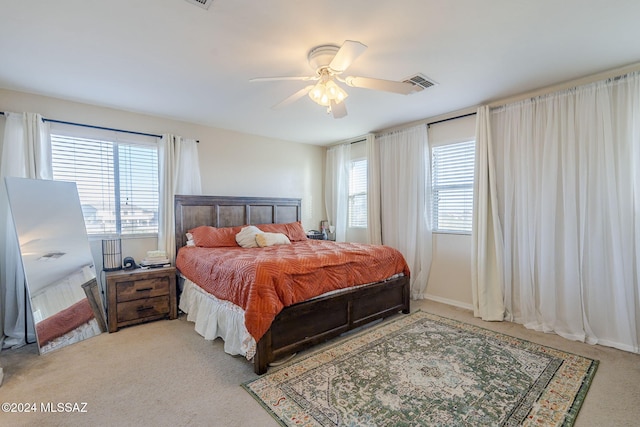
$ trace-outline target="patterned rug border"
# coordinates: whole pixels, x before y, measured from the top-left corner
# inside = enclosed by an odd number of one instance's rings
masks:
[[[569,427],[573,426],[599,365],[599,360],[594,359],[544,345],[485,328],[420,310],[416,310],[406,315],[399,315],[363,329],[355,333],[348,334],[340,338],[335,342],[327,344],[299,358],[295,358],[281,366],[270,368],[269,372],[257,378],[244,382],[241,386],[282,426],[289,426],[250,388],[251,384],[270,378],[275,378],[284,374],[287,379],[292,378],[289,374],[297,374],[290,369],[308,362],[313,362],[298,373],[306,372],[326,363],[330,363],[335,357],[332,351],[338,347],[349,346],[357,348],[384,337],[391,332],[398,330],[421,319],[426,318],[432,321],[509,343],[515,343],[529,350],[548,354],[562,359],[563,363],[550,380],[548,384],[555,383],[562,384],[563,373],[567,370],[573,371],[577,366],[584,374],[583,380],[574,395],[571,405],[564,416],[562,427]],[[546,408],[541,403],[536,403],[532,408],[526,421],[535,425],[542,425]],[[542,397],[547,393],[554,392],[553,387],[546,387],[544,393],[540,397],[539,402],[549,402]]]

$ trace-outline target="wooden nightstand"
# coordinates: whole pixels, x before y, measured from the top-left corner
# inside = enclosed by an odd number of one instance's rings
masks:
[[[113,271],[106,274],[108,325],[109,332],[116,332],[118,328],[160,319],[166,317],[174,320],[177,316],[176,283],[176,269],[172,267]]]

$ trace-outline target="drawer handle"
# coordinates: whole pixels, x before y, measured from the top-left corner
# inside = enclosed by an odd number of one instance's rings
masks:
[[[152,306],[140,306],[135,309],[139,312],[149,310],[155,308]]]
[[[152,287],[145,287],[147,288],[142,288],[136,289],[136,292],[144,292],[149,291],[153,289]]]

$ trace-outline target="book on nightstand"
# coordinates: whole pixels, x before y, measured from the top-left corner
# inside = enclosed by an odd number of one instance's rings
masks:
[[[153,251],[148,251],[146,256],[140,263],[140,268],[154,268],[167,267],[171,266],[170,262],[167,256],[165,251],[155,250]]]

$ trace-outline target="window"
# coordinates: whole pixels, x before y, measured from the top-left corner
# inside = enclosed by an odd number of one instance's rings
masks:
[[[352,228],[367,228],[367,159],[360,159],[351,161],[349,180],[349,194],[348,217],[348,226]]]
[[[433,232],[459,233],[470,234],[472,230],[472,219],[475,149],[475,140],[466,142],[437,146],[432,149],[432,166]]]
[[[159,195],[157,145],[123,142],[116,139],[82,137],[51,133],[52,147],[53,179],[76,182],[88,235],[122,235],[127,236],[156,234],[158,230]]]

